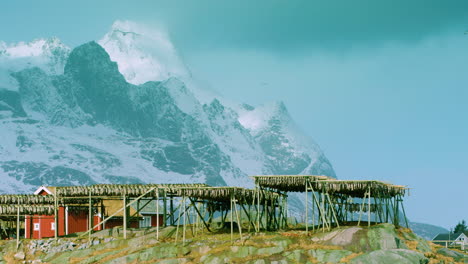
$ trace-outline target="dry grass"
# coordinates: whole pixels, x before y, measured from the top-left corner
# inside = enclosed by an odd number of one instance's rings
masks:
[[[419,251],[417,249],[417,247],[419,243],[418,241],[410,240],[405,240],[405,243],[407,247],[411,250],[415,251]]]
[[[463,264],[463,262],[455,262],[453,258],[442,255],[437,253],[432,252],[428,252],[424,254],[429,260],[429,264],[449,263],[458,264],[458,263]]]
[[[340,261],[340,263],[348,263],[353,259],[365,253],[361,252],[359,253],[353,253],[347,256],[342,258]]]

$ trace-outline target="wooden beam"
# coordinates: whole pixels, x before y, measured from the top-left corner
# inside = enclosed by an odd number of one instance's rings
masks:
[[[328,199],[330,206],[331,211],[333,215],[337,225],[337,227],[340,227],[339,222],[334,209],[335,209],[334,202],[333,204],[330,198],[328,192],[326,195]]]
[[[126,208],[122,208],[118,210],[111,215],[105,218],[105,219],[101,221],[92,228],[92,229],[88,230],[84,233],[80,235],[80,237],[88,234],[91,230],[99,226],[100,224],[105,223],[105,222],[119,213],[123,210],[127,209]],[[126,207],[128,207],[130,206],[137,201],[155,189],[157,187],[153,187],[146,192],[141,195],[134,200],[127,204],[126,203]]]
[[[196,212],[200,217],[200,218],[205,226],[209,232],[212,232],[209,227],[209,225],[205,222],[204,218],[201,214],[197,207],[195,205],[193,200],[189,197],[190,202],[191,202],[194,207]]]
[[[243,204],[240,204],[241,207],[244,211],[248,219],[249,223],[249,229],[250,231],[250,226],[253,226],[255,230],[255,225],[251,219],[251,215],[250,214],[244,206]]]

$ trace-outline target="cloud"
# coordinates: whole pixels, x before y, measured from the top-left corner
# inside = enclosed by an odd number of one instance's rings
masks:
[[[438,1],[424,0],[416,0],[412,1],[400,0],[387,1],[361,0],[346,1],[342,0],[274,0],[252,1],[243,0],[235,1],[202,0],[194,1],[175,1],[169,2],[162,1],[154,5],[158,15],[153,17],[164,19],[178,43],[194,46],[200,48],[226,47],[247,48],[286,49],[290,50],[315,48],[338,49],[349,48],[355,45],[373,45],[395,40],[406,42],[418,41],[426,36],[459,27],[462,35],[466,25],[468,29],[468,2],[461,0]]]
[[[418,41],[428,36],[449,30],[464,32],[468,27],[468,1],[464,0],[398,0],[386,1],[364,0],[207,0],[141,0],[135,3],[122,0],[80,1],[79,5],[70,5],[67,1],[51,0],[46,2],[20,0],[12,2],[6,2],[0,10],[0,22],[5,25],[14,23],[15,27],[1,27],[0,32],[6,41],[20,41],[32,36],[39,37],[45,35],[63,37],[65,42],[74,45],[100,37],[115,19],[125,19],[157,25],[164,24],[175,43],[175,46],[184,50],[201,49],[244,48],[251,49],[267,49],[273,51],[301,51],[314,48],[339,50],[380,45],[389,41],[408,42]]]

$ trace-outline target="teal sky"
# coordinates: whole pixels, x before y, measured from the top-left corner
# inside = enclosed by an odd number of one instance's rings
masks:
[[[468,1],[424,1],[326,0],[210,1],[206,0],[188,1],[17,1],[2,2],[0,9],[0,40],[8,42],[27,41],[40,37],[57,36],[70,47],[101,38],[115,19],[126,19],[166,28],[179,51],[197,78],[204,80],[227,97],[257,105],[263,102],[283,100],[293,117],[305,131],[317,141],[333,164],[339,178],[356,179],[378,179],[411,186],[411,194],[406,201],[406,209],[411,220],[439,225],[450,228],[463,219],[468,220],[468,86],[468,35],[463,35],[468,28]]]

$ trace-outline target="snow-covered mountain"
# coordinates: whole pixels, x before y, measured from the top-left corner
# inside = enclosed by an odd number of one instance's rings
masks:
[[[48,74],[59,74],[63,73],[64,66],[67,58],[70,52],[70,48],[66,46],[57,38],[51,38],[49,39],[38,39],[28,43],[22,42],[10,45],[0,41],[0,87],[7,89],[14,90],[18,90],[18,85],[15,79],[10,74],[26,68],[35,67],[39,67]]]
[[[194,81],[166,34],[127,21],[117,21],[99,42],[90,42],[70,50],[56,38],[36,40],[30,43],[6,44],[0,41],[0,178],[4,184],[0,185],[0,193],[30,192],[40,184],[57,185],[102,183],[145,183],[204,182],[215,185],[254,186],[248,175],[257,174],[316,174],[336,177],[332,166],[318,146],[297,127],[282,102],[255,107],[240,103],[233,103],[219,96],[202,92]]]

